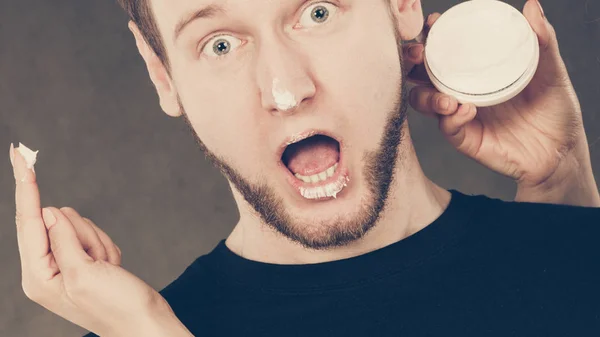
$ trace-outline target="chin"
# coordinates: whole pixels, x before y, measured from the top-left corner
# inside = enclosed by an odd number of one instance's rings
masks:
[[[275,225],[276,229],[287,237],[309,249],[320,250],[344,246],[360,239],[374,226],[377,219],[377,213],[373,211],[375,202],[374,197],[364,184],[359,184],[360,179],[354,179],[337,194],[335,198],[331,197],[312,199],[298,198],[296,191],[285,188],[283,199],[287,216],[287,221]]]

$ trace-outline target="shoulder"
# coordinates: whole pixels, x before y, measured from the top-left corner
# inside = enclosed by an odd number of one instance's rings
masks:
[[[563,225],[567,223],[583,226],[595,224],[600,225],[600,208],[596,208],[565,205],[525,202],[507,201],[482,195],[463,195],[475,208],[473,212],[475,217],[489,221],[509,221],[515,223],[519,223],[555,225]]]
[[[555,247],[574,248],[578,245],[581,249],[595,247],[600,236],[600,208],[594,208],[564,205],[506,201],[481,195],[461,195],[465,200],[464,204],[472,207],[469,229],[478,236],[493,238],[499,242],[512,243],[516,245],[532,245],[541,249],[551,249]]]
[[[493,277],[490,282],[501,279],[526,292],[531,291],[549,298],[557,294],[564,294],[565,289],[582,293],[596,291],[600,276],[597,270],[600,253],[597,242],[600,238],[600,209],[573,206],[505,201],[479,195],[463,197],[465,207],[473,206],[466,228],[465,234],[457,247],[458,254],[469,268],[475,268],[474,265]]]

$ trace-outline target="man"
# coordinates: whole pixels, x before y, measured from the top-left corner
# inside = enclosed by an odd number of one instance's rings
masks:
[[[411,40],[421,33],[423,15],[419,0],[349,0],[309,1],[237,0],[122,1],[131,16],[130,26],[166,114],[184,117],[207,156],[227,177],[241,216],[231,235],[210,253],[197,259],[177,280],[158,293],[119,266],[120,253],[110,239],[90,221],[69,208],[40,207],[35,175],[18,155],[13,158],[17,180],[17,222],[23,270],[23,288],[28,297],[61,316],[100,335],[187,336],[385,336],[416,335],[473,336],[594,335],[600,332],[596,237],[600,231],[600,199],[593,175],[579,104],[560,54],[555,33],[536,0],[528,0],[523,12],[538,35],[541,47],[540,67],[529,87],[508,103],[481,109],[449,99],[424,84],[408,93],[406,69],[422,64],[422,45],[414,44],[403,61],[401,40]],[[517,200],[529,203],[508,202],[442,189],[424,176],[412,146],[406,116],[408,100],[417,110],[438,116],[441,130],[458,150],[484,165],[518,181]]]

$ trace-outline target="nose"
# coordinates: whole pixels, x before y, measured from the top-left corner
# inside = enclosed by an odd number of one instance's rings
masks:
[[[294,48],[293,42],[289,42],[282,38],[278,39],[273,38],[268,41],[264,41],[260,48],[256,70],[257,72],[256,76],[261,95],[261,103],[263,108],[273,114],[293,114],[307,101],[314,97],[316,91],[316,87],[310,73],[308,58]]]

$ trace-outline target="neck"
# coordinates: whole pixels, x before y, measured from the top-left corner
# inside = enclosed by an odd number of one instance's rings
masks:
[[[260,219],[245,208],[250,207],[233,187],[232,190],[237,203],[241,205],[239,221],[226,241],[226,245],[235,253],[247,259],[266,263],[281,264],[302,264],[326,262],[348,258],[364,254],[378,249],[403,239],[419,231],[431,223],[444,212],[450,200],[451,196],[448,191],[435,184],[425,176],[417,158],[408,129],[408,123],[405,123],[404,138],[400,148],[402,154],[396,167],[396,176],[390,188],[387,204],[383,211],[377,224],[362,238],[348,245],[327,250],[311,250],[294,243],[263,224]]]

